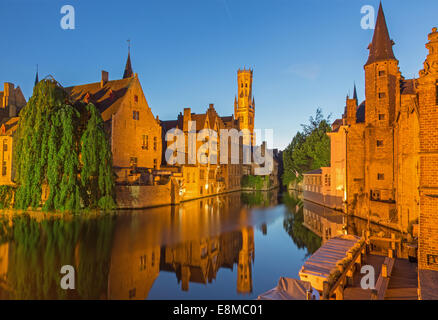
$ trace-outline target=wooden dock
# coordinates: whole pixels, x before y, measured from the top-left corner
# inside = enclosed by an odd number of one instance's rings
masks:
[[[387,288],[383,295],[385,300],[418,300],[418,295],[417,291],[418,285],[417,263],[411,263],[406,259],[402,259],[396,258],[394,264]],[[349,286],[344,289],[344,300],[372,300],[372,289],[365,290],[361,288],[360,282],[363,275],[358,270],[353,277],[353,285]],[[383,264],[385,260],[385,256],[371,254],[367,254],[363,265],[372,265],[375,270],[375,274],[376,282],[381,273]]]

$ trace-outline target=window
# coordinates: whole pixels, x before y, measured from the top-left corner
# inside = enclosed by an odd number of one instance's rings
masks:
[[[187,183],[188,183],[192,182],[190,180],[190,174],[188,171],[187,176]]]
[[[5,176],[6,176],[7,172],[7,166],[5,161],[4,160],[2,167],[2,175]]]
[[[200,179],[203,180],[204,178],[204,170],[200,170]]]
[[[377,140],[377,147],[383,147],[383,140]]]
[[[133,119],[135,120],[139,120],[139,111],[135,111],[134,109],[133,114]]]
[[[377,178],[377,180],[384,180],[384,174],[382,173],[378,173]]]
[[[135,103],[138,103],[138,95],[134,95],[134,99]]]
[[[331,184],[331,180],[330,182],[331,178],[330,180],[330,175],[326,174],[324,178],[325,178],[325,184],[326,186],[330,186]]]
[[[148,150],[148,135],[142,135],[143,144],[142,145],[142,149]]]
[[[3,152],[7,152],[8,151],[8,147],[7,142],[8,141],[4,140],[3,145]]]
[[[371,200],[380,200],[380,191],[378,190],[372,190],[371,193]]]
[[[130,166],[133,167],[137,167],[137,161],[138,161],[137,157],[131,157],[130,160]]]
[[[385,71],[384,70],[380,70],[378,74],[380,75],[378,76],[384,76],[385,75]]]
[[[156,168],[157,170],[157,159],[154,159],[154,166],[153,164],[155,170]]]
[[[378,120],[384,120],[385,118],[385,114],[379,114],[378,118],[380,119]]]
[[[380,92],[379,94],[379,98],[382,99],[386,97],[386,93],[384,92]]]

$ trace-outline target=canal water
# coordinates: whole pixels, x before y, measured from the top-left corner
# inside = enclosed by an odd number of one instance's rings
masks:
[[[16,214],[0,213],[0,299],[254,299],[260,294],[274,287],[281,276],[298,278],[298,272],[304,262],[321,244],[321,238],[303,226],[303,202],[293,193],[281,194],[274,192],[235,193],[187,202],[180,205],[133,211],[120,211],[109,214],[86,213],[78,215],[52,216],[48,217],[41,213]],[[65,290],[60,287],[62,275],[60,271],[63,265],[74,266],[75,290]]]

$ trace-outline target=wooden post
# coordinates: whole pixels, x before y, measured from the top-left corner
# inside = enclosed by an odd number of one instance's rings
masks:
[[[336,296],[336,300],[344,300],[344,289],[342,284],[341,284],[336,288],[335,292]]]
[[[394,257],[393,250],[392,249],[388,249],[388,256],[389,258],[393,258]]]
[[[309,289],[308,291],[307,289],[306,294],[306,300],[312,300],[312,295]]]
[[[322,299],[325,299],[330,300],[329,292],[330,290],[329,283],[326,281],[324,281],[323,284],[323,290]]]

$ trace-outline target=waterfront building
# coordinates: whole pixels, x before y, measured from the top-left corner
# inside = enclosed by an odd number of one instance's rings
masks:
[[[26,105],[26,101],[22,92],[19,86],[15,88],[14,84],[5,82],[4,85],[4,91],[0,91],[0,153],[1,151],[0,159],[1,163],[0,180],[0,185],[12,185],[14,180],[14,170],[12,158],[13,152],[13,136],[16,130],[18,122],[17,113]]]
[[[336,120],[329,135],[331,140],[331,166],[304,174],[304,198],[340,210],[339,201],[343,202],[341,210],[350,215],[357,216],[405,232],[419,220],[419,269],[438,270],[438,215],[438,107],[438,30],[434,27],[428,37],[429,41],[426,45],[429,53],[418,78],[406,79],[399,70],[399,63],[394,54],[392,47],[394,43],[390,38],[382,7],[380,5],[373,38],[369,48],[369,57],[364,67],[365,73],[365,101],[359,104],[356,89],[352,98],[347,96],[345,109],[342,119]]]
[[[153,171],[160,169],[162,152],[161,133],[161,128],[158,117],[154,116],[142,89],[138,76],[132,69],[130,54],[128,54],[126,65],[122,79],[110,80],[108,72],[102,71],[100,82],[74,86],[65,88],[73,101],[80,101],[86,103],[93,103],[101,113],[110,142],[113,159],[113,163],[117,176],[117,183],[133,183],[137,182],[148,183]]]

